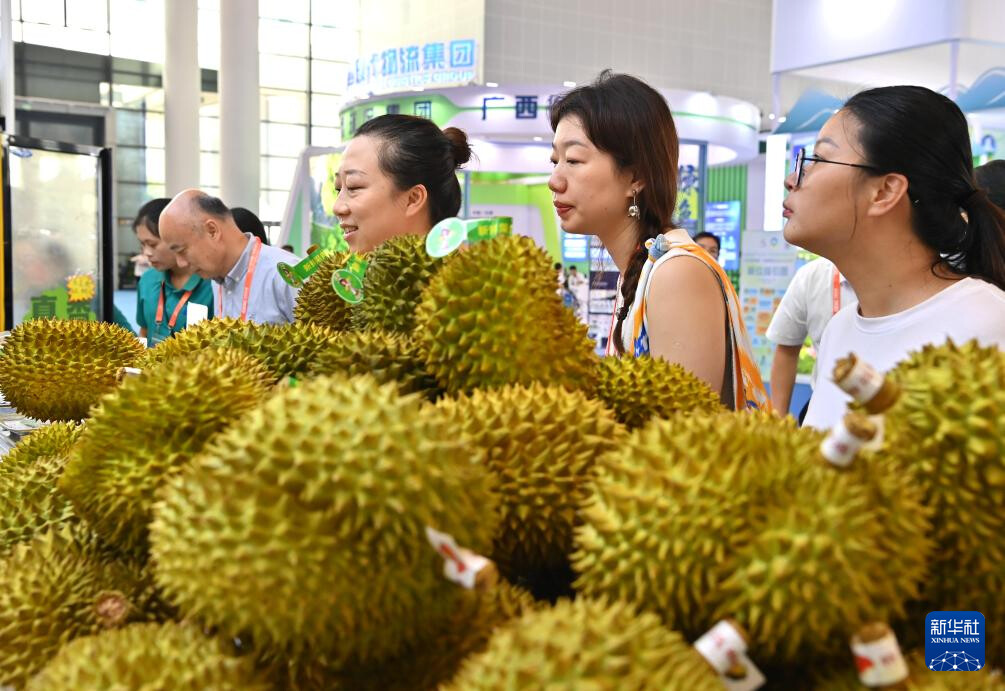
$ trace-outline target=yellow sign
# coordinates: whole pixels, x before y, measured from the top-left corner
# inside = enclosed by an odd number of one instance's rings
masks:
[[[72,275],[67,281],[68,303],[89,301],[94,298],[96,291],[95,279],[89,274]]]

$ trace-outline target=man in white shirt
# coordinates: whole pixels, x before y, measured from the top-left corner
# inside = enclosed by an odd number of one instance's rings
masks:
[[[795,382],[800,351],[808,335],[815,351],[819,351],[820,343],[825,328],[833,316],[844,307],[857,302],[853,288],[828,259],[820,258],[807,263],[797,271],[775,313],[765,335],[776,345],[772,366],[770,383],[773,408],[781,413],[788,412]],[[811,379],[811,386],[815,386],[817,372],[815,369]],[[805,413],[805,407],[799,417],[800,421]]]

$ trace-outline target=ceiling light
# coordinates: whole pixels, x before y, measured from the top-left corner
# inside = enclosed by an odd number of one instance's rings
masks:
[[[499,85],[498,83],[494,82],[486,82],[485,86],[492,88],[498,87]]]
[[[574,81],[564,81],[563,84],[564,87],[572,88],[576,86],[576,82]]]

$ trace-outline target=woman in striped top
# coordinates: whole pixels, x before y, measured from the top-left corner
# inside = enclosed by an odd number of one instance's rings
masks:
[[[564,231],[598,236],[622,273],[608,354],[660,357],[685,367],[707,382],[730,409],[771,408],[751,353],[735,292],[721,267],[682,230],[673,226],[672,217],[676,203],[679,142],[671,113],[665,99],[653,88],[632,76],[603,72],[594,83],[570,91],[551,107],[551,122],[554,132],[552,162],[555,167],[548,184]]]

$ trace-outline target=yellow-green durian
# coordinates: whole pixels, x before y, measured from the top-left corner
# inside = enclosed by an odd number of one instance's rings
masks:
[[[0,390],[12,405],[23,415],[41,420],[77,421],[87,417],[91,407],[103,395],[117,387],[121,368],[135,365],[145,349],[133,333],[119,326],[106,323],[76,320],[32,319],[14,328],[0,351]]]
[[[151,529],[151,551],[158,583],[183,612],[235,637],[249,634],[256,645],[298,658],[321,653],[334,664],[377,660],[395,655],[453,613],[458,586],[443,577],[444,559],[429,543],[427,527],[454,536],[458,545],[485,555],[497,525],[495,500],[476,450],[454,431],[439,412],[414,395],[402,396],[396,387],[365,375],[353,378],[319,377],[280,391],[216,438],[198,461],[162,490]]]
[[[56,484],[65,464],[67,454],[79,435],[81,427],[74,423],[54,423],[27,435],[0,462],[0,555],[6,552],[13,544],[30,539],[38,532],[74,519],[72,508]]]
[[[82,531],[63,526],[59,529],[40,533],[32,541],[16,544],[6,556],[0,559],[0,684],[19,688],[32,676],[65,644],[78,637],[92,634],[149,616],[146,606],[152,592],[133,568],[114,559],[99,548],[93,539]]]
[[[448,393],[468,392],[477,388],[496,388],[512,384],[547,383],[573,389],[591,389],[596,375],[594,345],[572,311],[564,307],[555,289],[554,275],[548,255],[528,237],[508,236],[480,242],[450,256],[427,286],[416,312],[416,336],[428,370]]]
[[[678,364],[672,364],[662,359],[654,359],[648,356],[636,357],[601,357],[598,370],[596,397],[605,403],[615,414],[616,418],[630,429],[638,428],[652,418],[667,418],[676,413],[713,414],[724,409],[719,396],[704,382]]]
[[[680,634],[664,627],[658,618],[648,613],[638,613],[629,604],[578,598],[573,602],[562,600],[553,608],[527,613],[505,625],[493,636],[485,650],[469,658],[459,673],[447,687],[448,691],[507,691],[511,689],[534,690],[624,689],[662,691],[711,691],[723,688],[718,676],[709,665]]]
[[[298,294],[294,311],[294,317],[296,322],[311,323],[328,328],[334,331],[350,330],[351,305],[338,296],[333,290],[331,282],[333,273],[343,268],[351,255],[348,253],[332,252],[321,264],[317,270],[304,284]]]
[[[102,400],[70,455],[59,486],[72,503],[75,511],[103,539],[122,550],[143,552],[156,491],[166,478],[180,471],[213,435],[235,423],[246,412],[260,403],[270,391],[271,377],[262,363],[253,357],[237,350],[213,349],[144,369],[139,376],[127,378],[117,391]]]
[[[266,691],[271,687],[255,672],[252,658],[232,656],[221,650],[219,642],[207,637],[192,624],[168,623],[138,623],[76,639],[65,645],[27,685],[25,691],[106,691],[110,689],[203,689],[217,691]]]
[[[455,432],[464,435],[484,451],[485,462],[496,480],[501,516],[499,532],[494,536],[492,556],[506,577],[537,592],[536,578],[567,565],[573,542],[573,529],[580,522],[579,511],[590,496],[595,466],[605,453],[615,449],[627,434],[601,402],[589,399],[581,392],[540,384],[510,386],[443,400],[437,405],[448,417]]]
[[[750,654],[764,663],[789,662],[801,655],[827,654],[844,645],[858,627],[873,619],[903,615],[906,601],[917,594],[931,545],[927,535],[927,518],[918,493],[891,474],[890,466],[872,465],[872,478],[865,467],[843,471],[830,466],[819,453],[821,434],[765,413],[744,412],[654,420],[633,433],[626,443],[599,463],[594,501],[582,511],[585,524],[577,534],[577,590],[586,595],[623,599],[658,614],[666,624],[696,638],[725,616],[733,617],[751,634]]]
[[[336,374],[347,376],[370,374],[381,383],[395,382],[403,393],[422,393],[433,399],[439,391],[435,380],[426,371],[414,339],[411,335],[382,331],[342,332],[334,337],[329,345],[318,353],[311,365],[309,376]]]
[[[368,329],[409,333],[414,328],[414,313],[423,291],[442,264],[442,260],[428,255],[425,248],[425,235],[401,235],[387,240],[367,256],[368,262],[363,283],[363,301],[352,307],[352,323],[354,328],[360,330]]]

